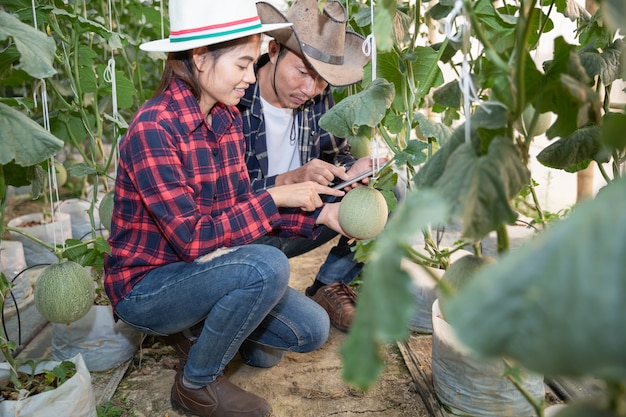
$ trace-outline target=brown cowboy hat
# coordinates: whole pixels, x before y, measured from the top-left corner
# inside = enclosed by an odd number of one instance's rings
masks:
[[[257,2],[257,9],[261,20],[264,24],[287,23],[292,23],[293,26],[282,29],[267,31],[267,35],[272,37],[279,43],[305,58],[308,63],[325,81],[334,86],[344,86],[356,83],[363,78],[363,66],[371,59],[362,51],[362,46],[365,39],[357,33],[346,30],[347,13],[339,1],[330,0],[325,3],[322,14],[319,10],[317,0],[295,0],[287,12],[286,16],[271,4],[264,2]]]

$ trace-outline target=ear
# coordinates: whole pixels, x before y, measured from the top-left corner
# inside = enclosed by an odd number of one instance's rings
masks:
[[[201,72],[203,69],[205,65],[207,58],[208,47],[202,47],[200,48],[196,48],[192,50],[192,59],[195,67],[197,71]]]
[[[281,45],[277,43],[274,39],[270,39],[268,43],[267,47],[269,59],[272,64],[276,64],[277,58],[280,51]]]

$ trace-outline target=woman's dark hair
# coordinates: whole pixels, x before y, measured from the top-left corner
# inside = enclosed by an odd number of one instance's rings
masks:
[[[172,79],[177,78],[183,81],[188,85],[196,99],[200,101],[201,90],[196,73],[194,72],[193,57],[193,50],[186,50],[184,51],[168,53],[163,73],[160,81],[154,93],[153,97],[160,95],[167,89]],[[252,38],[261,36],[257,34],[212,45],[206,47],[206,53],[212,56],[214,63],[224,54],[248,42]]]

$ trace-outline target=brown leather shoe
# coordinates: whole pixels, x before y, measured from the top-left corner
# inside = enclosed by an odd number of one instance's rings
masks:
[[[178,357],[182,369],[186,362],[188,357],[189,351],[197,339],[190,339],[181,332],[170,335],[160,338],[163,342],[174,349]]]
[[[325,309],[329,316],[332,324],[340,330],[347,331],[353,322],[355,311],[356,295],[350,287],[342,282],[338,282],[319,288],[315,294],[309,297]]]
[[[171,404],[175,410],[189,412],[202,417],[267,417],[271,415],[272,409],[271,405],[264,399],[246,391],[233,384],[224,376],[219,377],[205,387],[197,389],[190,389],[185,387],[182,382],[183,371],[178,371],[171,392]]]

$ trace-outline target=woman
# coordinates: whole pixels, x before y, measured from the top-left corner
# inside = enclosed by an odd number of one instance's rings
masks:
[[[115,200],[110,240],[112,252],[105,260],[105,287],[117,317],[149,334],[172,335],[195,326],[201,330],[195,341],[176,345],[188,357],[177,373],[170,398],[174,407],[201,416],[268,416],[272,408],[267,401],[232,384],[223,376],[225,367],[238,351],[249,365],[266,367],[275,365],[287,351],[306,352],[319,348],[328,338],[329,318],[323,309],[303,295],[288,287],[289,265],[285,255],[273,246],[247,244],[265,234],[315,237],[323,224],[341,233],[338,223],[338,204],[323,204],[319,194],[341,196],[345,193],[313,182],[281,186],[256,193],[252,193],[245,163],[241,117],[235,107],[249,84],[255,82],[254,65],[260,53],[260,33],[288,25],[261,25],[253,0],[231,0],[227,6],[204,0],[170,0],[171,37],[141,45],[143,50],[169,52],[163,75],[154,97],[139,109],[120,145],[120,161],[115,184]],[[302,208],[299,212],[280,213],[279,207]]]

